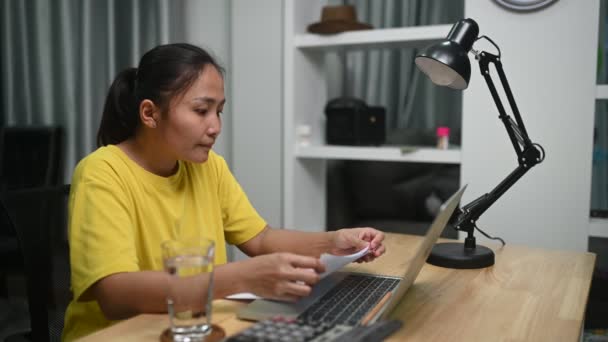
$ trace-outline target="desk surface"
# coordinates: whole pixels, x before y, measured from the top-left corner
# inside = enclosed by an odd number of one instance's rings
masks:
[[[404,321],[404,326],[387,341],[501,341],[578,341],[580,334],[596,255],[589,253],[556,251],[508,245],[503,248],[493,247],[496,254],[496,263],[493,267],[475,270],[460,270],[448,269],[425,264],[415,282],[392,313],[393,317]],[[158,341],[162,330],[168,326],[167,315],[145,315],[137,316],[85,337],[82,341]],[[348,265],[347,270],[397,276],[408,264],[414,249],[422,239],[417,236],[394,234],[386,234],[387,253],[373,263]],[[214,302],[214,322],[223,327],[229,336],[253,324],[235,318],[235,311],[247,303],[238,301],[218,300]]]

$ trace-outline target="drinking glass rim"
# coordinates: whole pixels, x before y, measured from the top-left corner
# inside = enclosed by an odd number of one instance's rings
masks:
[[[186,251],[184,250],[196,251],[198,252],[186,254],[198,254],[210,256],[215,256],[215,241],[205,237],[200,237],[191,238],[191,239],[182,237],[178,239],[171,239],[161,242],[161,257],[164,264],[164,260],[181,254],[179,250]]]
[[[206,237],[198,236],[183,236],[181,237],[164,240],[161,243],[161,247],[163,247],[172,243],[182,243],[186,245],[188,245],[198,243],[207,243],[211,245],[215,245],[215,240]]]

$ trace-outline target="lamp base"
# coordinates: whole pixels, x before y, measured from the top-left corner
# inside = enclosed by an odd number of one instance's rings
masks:
[[[465,248],[463,243],[439,243],[434,246],[427,260],[427,262],[433,265],[447,268],[464,269],[475,269],[488,267],[495,264],[494,252],[490,249],[484,246],[478,245],[474,248]]]

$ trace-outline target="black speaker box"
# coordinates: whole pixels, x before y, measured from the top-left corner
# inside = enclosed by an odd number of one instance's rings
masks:
[[[346,97],[342,97],[329,101],[325,108],[326,122],[326,141],[328,144],[343,145],[380,145],[385,142],[386,134],[386,112],[384,107],[367,106],[364,101],[358,99]]]

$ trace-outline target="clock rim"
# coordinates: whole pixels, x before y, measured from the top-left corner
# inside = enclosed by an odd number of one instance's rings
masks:
[[[522,3],[522,0],[517,1],[509,0],[494,0],[494,2],[503,7],[514,11],[523,12],[529,12],[539,10],[544,8],[558,1],[559,0],[534,0],[524,1],[527,3]]]

